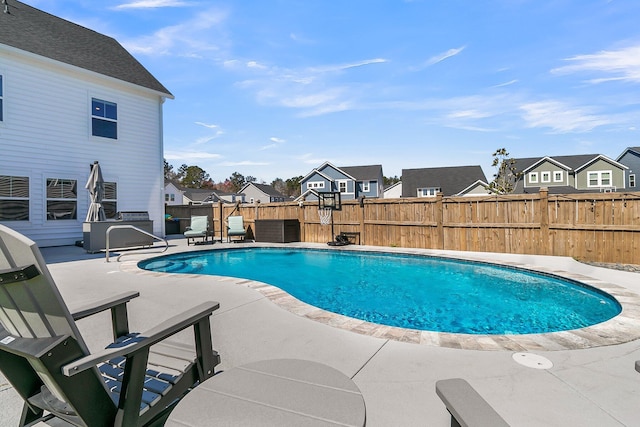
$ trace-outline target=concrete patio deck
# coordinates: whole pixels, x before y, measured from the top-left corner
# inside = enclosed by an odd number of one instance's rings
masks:
[[[640,426],[640,375],[634,371],[635,360],[640,359],[640,342],[635,338],[640,326],[632,317],[624,331],[601,331],[603,342],[608,342],[613,334],[620,344],[571,349],[555,346],[554,341],[539,340],[531,347],[515,346],[491,350],[459,344],[463,349],[445,345],[437,339],[405,343],[402,337],[379,337],[354,332],[348,328],[332,326],[331,321],[322,321],[282,306],[253,282],[242,279],[143,272],[135,267],[135,262],[150,256],[128,252],[121,262],[105,263],[104,254],[87,254],[77,246],[42,249],[51,272],[68,304],[72,309],[95,299],[129,290],[138,290],[142,295],[129,304],[130,322],[133,330],[143,330],[204,300],[219,300],[221,308],[214,313],[212,324],[213,341],[222,358],[221,370],[266,358],[300,358],[324,363],[350,376],[363,393],[367,410],[367,426],[449,426],[449,415],[435,392],[435,382],[440,379],[459,377],[466,379],[512,426]],[[527,265],[542,269],[590,277],[594,284],[603,282],[620,286],[622,296],[634,301],[640,293],[640,274],[600,268],[579,263],[569,258],[499,254],[486,254],[429,250],[420,252]],[[77,323],[92,350],[100,349],[110,338],[110,320],[107,313]],[[0,426],[16,426],[20,413],[21,401],[0,374]],[[540,355],[554,364],[547,369],[532,368],[516,362],[513,357],[517,352],[526,362]],[[169,252],[222,248],[228,244],[187,247],[184,239],[172,239]],[[189,333],[182,333],[178,339],[189,343]]]

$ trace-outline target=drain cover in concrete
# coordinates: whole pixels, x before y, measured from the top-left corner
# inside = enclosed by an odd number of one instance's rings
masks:
[[[536,354],[530,353],[514,353],[512,357],[516,362],[522,365],[530,368],[539,369],[549,369],[553,367],[553,363],[548,359],[542,356]]]

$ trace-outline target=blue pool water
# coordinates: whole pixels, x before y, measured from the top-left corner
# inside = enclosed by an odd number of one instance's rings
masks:
[[[244,248],[186,253],[159,257],[140,263],[140,268],[163,272],[229,276],[259,281],[278,287],[302,301],[329,311],[379,324],[412,329],[456,333],[483,334],[525,334],[551,332],[581,328],[608,320],[620,313],[621,307],[613,297],[588,286],[556,277],[490,264],[431,257],[350,251],[272,248]]]

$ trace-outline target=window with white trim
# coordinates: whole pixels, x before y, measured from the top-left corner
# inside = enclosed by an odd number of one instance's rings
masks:
[[[612,185],[611,181],[612,173],[611,171],[595,171],[588,173],[588,184],[587,182],[588,187],[608,187]]]
[[[323,181],[311,181],[307,183],[307,188],[310,189],[323,189],[325,186],[325,182]]]
[[[29,221],[29,177],[24,177],[0,175],[0,221]]]
[[[338,189],[340,193],[346,193],[347,191],[347,181],[338,181]]]
[[[362,191],[365,192],[369,192],[370,190],[370,182],[366,181],[362,183]]]
[[[417,191],[417,197],[435,197],[440,190],[440,188],[436,187],[432,187],[428,188],[418,188]]]
[[[545,172],[541,172],[541,182],[544,183],[549,183],[551,180],[551,172],[547,171],[543,171]]]
[[[528,174],[529,178],[529,182],[533,184],[537,184],[538,182],[538,173],[536,172],[531,172]]]
[[[92,98],[91,106],[92,130],[92,135],[95,136],[113,139],[117,139],[117,104],[112,102],[102,100],[96,98]]]
[[[563,172],[561,171],[554,171],[553,176],[553,181],[556,182],[562,182],[563,180]]]
[[[101,203],[104,209],[106,219],[116,219],[117,215],[117,183],[113,182],[105,182],[104,185],[105,193],[103,201]]]
[[[47,220],[77,220],[77,180],[53,178],[47,178],[46,183],[46,194]]]
[[[636,179],[635,174],[630,174],[629,177],[629,187],[631,188],[635,188],[636,186]]]

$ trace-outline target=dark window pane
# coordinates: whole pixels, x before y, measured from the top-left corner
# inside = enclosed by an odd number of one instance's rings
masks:
[[[114,201],[103,201],[102,205],[104,209],[106,218],[109,219],[116,219],[117,207],[117,203]]]
[[[11,197],[11,178],[13,177],[7,176],[0,176],[0,197]]]
[[[101,101],[96,99],[92,99],[92,113],[90,113],[94,116],[101,117],[105,117],[105,111],[104,102]]]
[[[73,220],[77,219],[76,201],[47,201],[47,220]]]
[[[0,99],[0,121],[3,121],[3,101],[4,100]]]
[[[0,200],[0,221],[29,221],[29,200]]]
[[[54,198],[77,199],[77,191],[76,180],[58,179],[47,179],[47,199]]]
[[[115,120],[117,120],[117,105],[113,103],[111,103],[105,102],[105,113],[104,117]]]
[[[117,123],[99,119],[93,118],[92,121],[92,135],[97,136],[114,139],[117,139]]]
[[[0,75],[0,96],[3,96],[3,84],[2,75]]]
[[[29,177],[0,176],[0,197],[29,198]]]
[[[117,199],[117,184],[112,182],[105,182],[104,185],[105,192],[104,199],[113,200]]]

